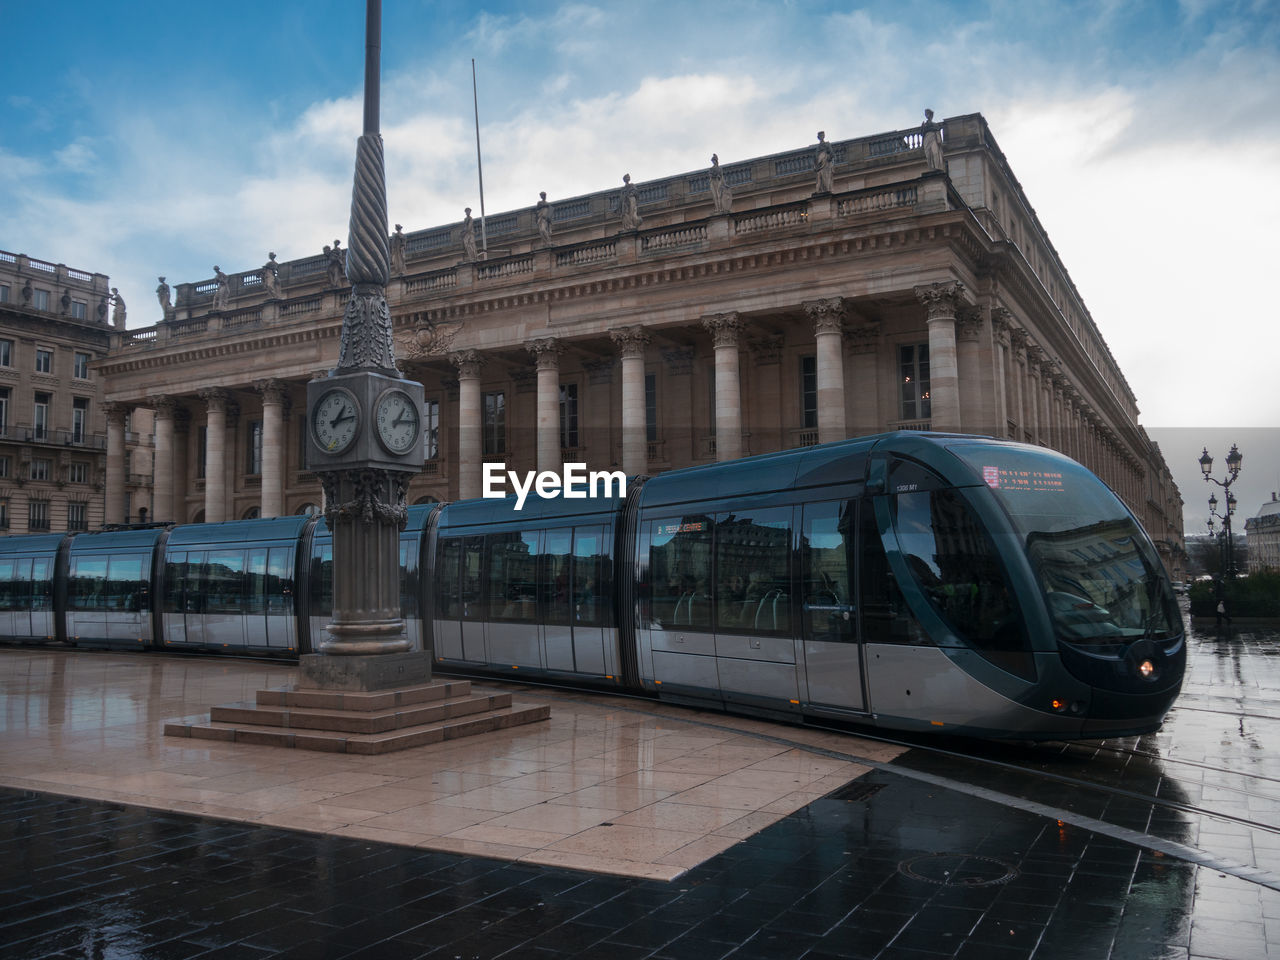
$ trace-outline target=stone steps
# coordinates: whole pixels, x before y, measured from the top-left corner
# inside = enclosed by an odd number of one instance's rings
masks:
[[[313,688],[292,688],[258,691],[255,700],[216,706],[208,718],[191,717],[165,722],[164,735],[171,736],[358,754],[381,754],[547,719],[550,706],[512,703],[511,693],[473,694],[468,681],[440,681],[386,691],[368,692],[326,691]]]

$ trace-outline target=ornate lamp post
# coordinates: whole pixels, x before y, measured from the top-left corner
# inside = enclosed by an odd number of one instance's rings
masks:
[[[326,500],[325,515],[334,537],[334,617],[319,653],[302,657],[302,676],[313,685],[353,690],[372,690],[430,680],[430,661],[427,653],[412,651],[399,610],[399,534],[407,519],[406,491],[410,477],[422,469],[423,443],[419,413],[423,398],[422,384],[403,378],[396,365],[391,318],[384,291],[390,275],[383,146],[379,130],[381,0],[367,0],[363,136],[358,138],[346,270],[353,287],[344,314],[338,367],[308,384],[307,467],[321,478]]]
[[[1212,477],[1213,459],[1204,447],[1199,463],[1206,482],[1211,482],[1224,489],[1225,508],[1221,515],[1217,514],[1218,500],[1212,493],[1209,500],[1210,513],[1209,528],[1213,533],[1213,518],[1221,519],[1223,527],[1222,540],[1224,553],[1219,584],[1219,599],[1225,599],[1226,585],[1235,579],[1235,567],[1231,519],[1236,507],[1236,499],[1230,488],[1240,474],[1243,457],[1234,443],[1226,457],[1227,475],[1223,481]]]

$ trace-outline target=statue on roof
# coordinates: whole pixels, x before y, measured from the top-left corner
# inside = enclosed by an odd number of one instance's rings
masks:
[[[112,321],[115,328],[123,330],[126,325],[126,305],[124,299],[119,293],[118,288],[113,287],[111,290],[111,300],[114,306],[112,314]]]
[[[228,310],[230,302],[230,282],[228,276],[222,271],[218,265],[214,265],[214,270],[216,285],[213,296],[212,307],[214,311]]]
[[[390,239],[390,253],[391,275],[396,276],[402,276],[407,272],[406,263],[406,239],[400,224],[395,224],[395,230]]]
[[[471,213],[471,208],[467,206],[464,210],[464,218],[461,237],[464,253],[464,261],[473,262],[478,259],[474,222]]]
[[[159,284],[156,289],[156,293],[158,301],[162,309],[162,318],[167,318],[172,307],[171,298],[171,289],[164,276],[158,276]]]
[[[268,300],[277,300],[282,298],[279,281],[278,266],[275,252],[269,252],[269,258],[260,271],[260,278]]]
[[[937,170],[945,172],[945,162],[943,156],[941,141],[941,125],[933,122],[934,113],[932,109],[925,108],[925,121],[921,124],[922,140],[922,146],[927,167],[931,170]]]
[[[630,174],[624,174],[623,180],[624,184],[619,194],[619,206],[622,221],[621,225],[623,230],[638,230],[642,223],[642,218],[638,211],[638,189],[632,184]]]
[[[325,248],[328,259],[328,282],[330,287],[335,288],[346,286],[346,251],[342,250],[340,244],[340,238],[335,240],[332,248]]]
[[[714,212],[718,214],[726,214],[731,211],[732,201],[732,190],[725,178],[718,159],[718,155],[713,153],[709,173],[709,187],[712,198]]]
[[[814,164],[816,179],[816,193],[831,193],[833,186],[833,175],[834,157],[831,146],[826,140],[825,132],[820,130],[817,134],[818,143],[815,149]]]
[[[538,202],[535,208],[535,216],[538,233],[544,245],[550,245],[552,236],[552,209],[546,198],[546,192],[542,191]]]

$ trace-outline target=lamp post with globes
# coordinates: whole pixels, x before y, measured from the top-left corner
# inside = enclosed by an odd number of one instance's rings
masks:
[[[1218,501],[1215,495],[1211,494],[1209,501],[1210,512],[1209,529],[1213,533],[1213,517],[1221,520],[1223,529],[1222,534],[1223,553],[1218,592],[1219,600],[1225,602],[1228,583],[1233,581],[1236,575],[1232,528],[1232,519],[1236,506],[1236,499],[1230,488],[1240,474],[1243,457],[1237,445],[1233,444],[1226,458],[1227,476],[1221,481],[1212,476],[1213,459],[1205,447],[1199,462],[1205,481],[1211,482],[1224,489],[1224,508],[1222,514],[1217,513]]]

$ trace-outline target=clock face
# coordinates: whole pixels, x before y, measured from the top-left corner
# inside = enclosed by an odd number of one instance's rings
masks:
[[[384,447],[392,454],[402,455],[408,452],[418,440],[419,432],[419,416],[417,408],[411,397],[400,389],[391,389],[382,394],[376,405],[376,416],[377,436]]]
[[[336,388],[322,394],[312,416],[312,424],[315,440],[325,452],[333,454],[341,453],[354,441],[359,425],[359,409],[355,396],[345,389]]]

